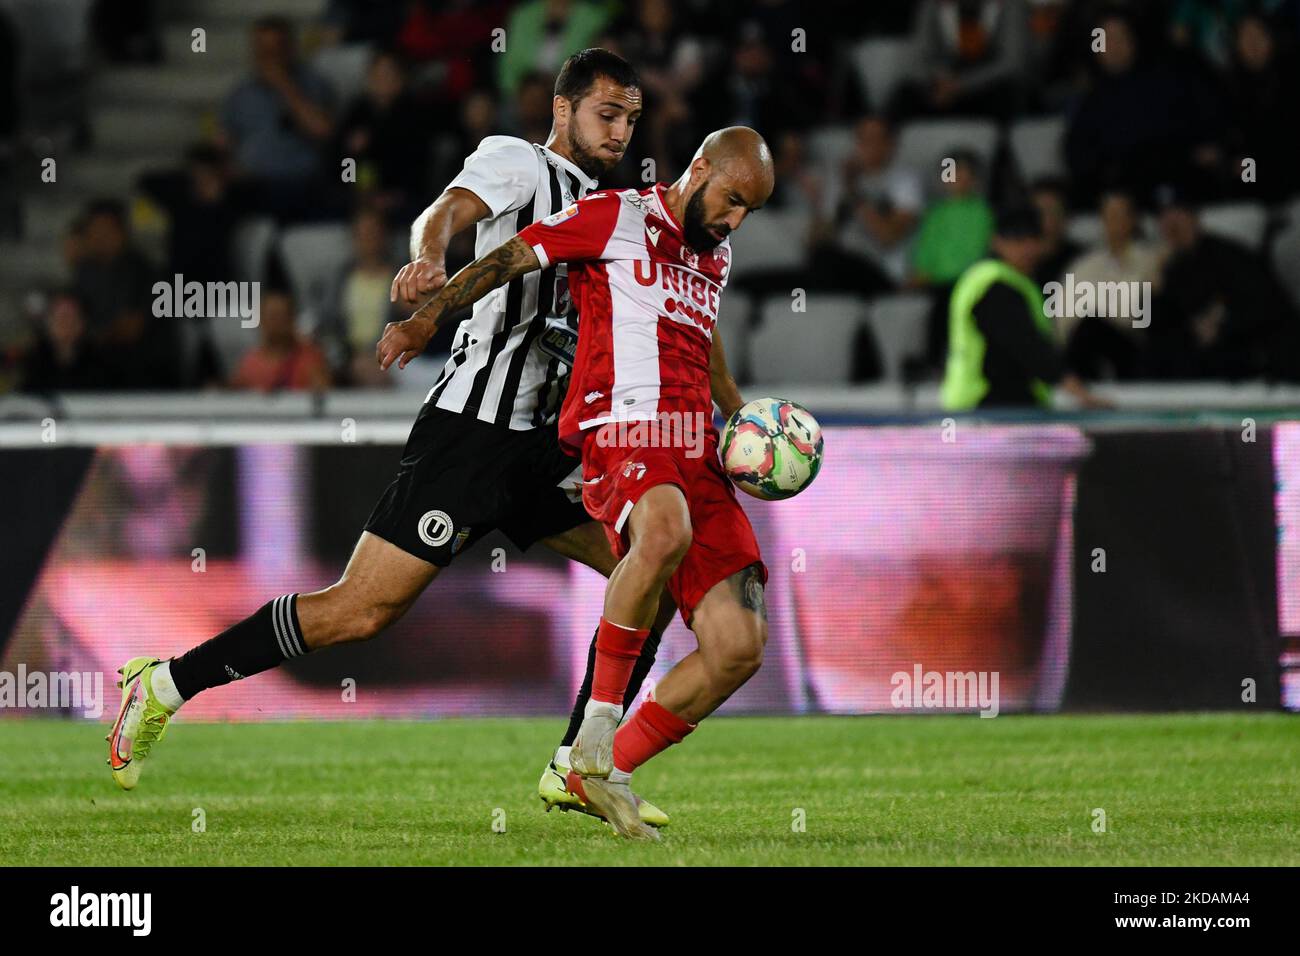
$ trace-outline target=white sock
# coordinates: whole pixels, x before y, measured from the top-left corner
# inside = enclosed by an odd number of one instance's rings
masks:
[[[166,661],[154,669],[150,677],[150,685],[154,695],[163,706],[174,712],[179,709],[184,702],[184,698],[180,694],[175,685],[170,672],[170,661]]]
[[[571,746],[560,746],[556,751],[552,762],[558,767],[569,769],[571,766],[570,756]]]
[[[589,699],[584,708],[584,717],[587,718],[597,715],[603,715],[608,714],[614,716],[617,720],[621,720],[623,716],[623,708],[621,704],[616,704],[597,701],[593,699]]]

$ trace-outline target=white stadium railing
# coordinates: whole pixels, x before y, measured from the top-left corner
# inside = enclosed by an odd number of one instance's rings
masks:
[[[238,444],[268,442],[402,444],[418,409],[420,397],[410,392],[336,390],[320,395],[293,393],[269,395],[230,392],[67,394],[47,397],[16,395],[0,396],[0,447],[31,447],[51,443],[49,427],[53,422],[56,444],[86,445],[148,443]],[[1266,413],[1270,418],[1300,416],[1300,387],[1250,383],[1231,386],[1219,383],[1101,384],[1093,391],[1115,403],[1116,412],[1090,415],[1090,426],[1131,425],[1133,416],[1163,415],[1172,422],[1230,421],[1246,412]],[[772,395],[794,399],[825,419],[839,420],[919,417],[932,418],[942,411],[936,383],[908,386],[894,383],[850,387],[789,384],[750,384],[742,390],[749,397]],[[1066,395],[1058,392],[1056,411],[1066,414],[1079,412]],[[1017,413],[1002,411],[993,415],[1003,420]]]

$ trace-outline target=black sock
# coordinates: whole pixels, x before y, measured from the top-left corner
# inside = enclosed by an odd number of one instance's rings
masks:
[[[178,692],[187,700],[201,691],[253,675],[277,666],[287,659],[302,656],[308,649],[303,640],[296,611],[297,593],[277,598],[263,606],[252,615],[171,661],[171,675]]]
[[[641,652],[630,676],[623,703],[624,713],[630,710],[637,697],[643,682],[654,664],[662,634],[662,630],[652,629],[642,647]],[[595,665],[596,637],[594,633],[588,655],[585,677],[577,696],[568,727],[562,741],[561,746],[571,746],[576,738],[585,715],[585,706],[590,698]]]

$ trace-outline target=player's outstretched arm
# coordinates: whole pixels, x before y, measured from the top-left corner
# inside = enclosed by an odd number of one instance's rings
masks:
[[[381,369],[387,370],[395,360],[401,368],[422,352],[447,317],[472,304],[490,292],[525,274],[540,269],[540,263],[532,247],[518,235],[461,269],[431,298],[408,319],[388,324],[377,346],[377,358]]]
[[[413,305],[446,284],[445,257],[447,248],[453,236],[488,216],[490,211],[486,203],[470,190],[452,186],[444,191],[416,220],[412,227],[411,246],[411,261],[401,268],[393,282],[390,292],[390,301]]]
[[[715,325],[710,353],[710,379],[712,399],[721,412],[724,418],[729,418],[744,402],[736,382],[728,366],[719,328]]]

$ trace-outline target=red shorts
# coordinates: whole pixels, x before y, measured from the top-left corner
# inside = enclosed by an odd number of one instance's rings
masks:
[[[700,457],[687,457],[685,449],[603,445],[596,441],[597,430],[586,433],[582,449],[583,500],[588,513],[603,525],[616,557],[621,559],[628,550],[627,520],[635,503],[648,489],[670,483],[681,489],[688,503],[693,539],[684,558],[668,582],[668,589],[678,606],[684,622],[689,626],[694,609],[713,586],[752,564],[759,564],[764,583],[768,577],[753,530],[731,484],[718,463],[716,434],[710,428]]]

